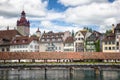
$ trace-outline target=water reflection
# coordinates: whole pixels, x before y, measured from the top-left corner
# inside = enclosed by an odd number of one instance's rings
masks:
[[[73,70],[72,72],[68,69],[53,69],[55,70],[51,69],[45,70],[44,69],[34,70],[20,70],[14,69],[16,70],[0,70],[0,80],[119,80],[120,78],[120,71],[118,70],[106,70],[100,71],[100,74],[98,75],[94,74],[94,70],[84,69],[85,70],[77,69]]]

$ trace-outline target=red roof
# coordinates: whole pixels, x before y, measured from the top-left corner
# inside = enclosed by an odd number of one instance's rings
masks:
[[[36,37],[23,36],[19,36],[21,37],[16,37],[11,43],[11,45],[15,45],[28,44],[32,42],[30,41],[37,40],[38,42],[38,38]]]
[[[17,21],[17,26],[28,26],[29,28],[30,24],[29,21],[27,21],[25,12],[23,11],[22,11],[20,20]]]
[[[65,43],[73,43],[74,41],[74,37],[70,36],[71,37],[67,37],[65,41]]]
[[[106,36],[105,37],[103,40],[104,41],[112,41],[110,40],[114,41],[115,39],[115,35],[116,34],[112,33]]]
[[[107,60],[120,59],[120,53],[115,53],[117,52],[110,53],[96,52],[0,52],[0,60],[4,60],[2,59],[7,60],[9,60],[18,59],[16,60],[21,59],[71,59],[76,60],[77,59],[81,60],[88,59],[92,59]]]
[[[6,39],[10,39],[10,40],[17,35],[22,35],[16,30],[1,30],[0,33],[0,39],[4,39],[2,38]]]

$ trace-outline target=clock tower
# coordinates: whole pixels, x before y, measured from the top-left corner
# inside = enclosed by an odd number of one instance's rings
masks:
[[[21,17],[18,21],[17,19],[17,28],[18,32],[19,32],[24,36],[29,36],[30,34],[30,22],[26,19],[26,15],[25,11],[22,11],[21,13]]]

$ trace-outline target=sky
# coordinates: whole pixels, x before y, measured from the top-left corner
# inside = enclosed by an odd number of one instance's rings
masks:
[[[11,30],[12,29],[16,28],[16,22],[19,18],[20,20],[20,14],[22,11],[23,9],[26,13],[27,18],[30,22],[30,24],[31,30],[30,28],[31,35],[36,33],[37,28],[39,28],[41,32],[46,31],[46,32],[51,31],[57,32],[70,31],[74,30],[75,32],[83,29],[83,27],[88,27],[103,33],[104,32],[107,30],[112,29],[112,24],[116,24],[115,25],[120,22],[120,0],[0,0],[0,30],[6,29],[8,25],[9,26]]]

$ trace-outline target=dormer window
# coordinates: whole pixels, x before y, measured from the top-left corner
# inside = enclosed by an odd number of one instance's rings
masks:
[[[16,40],[13,42],[16,43]]]
[[[23,43],[25,43],[25,40],[22,40]]]
[[[43,38],[42,41],[45,41]]]

